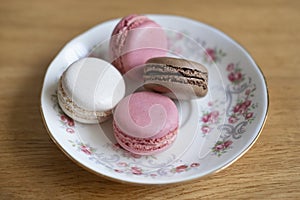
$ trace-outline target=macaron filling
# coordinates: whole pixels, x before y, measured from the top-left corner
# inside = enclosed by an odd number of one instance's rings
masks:
[[[152,81],[156,80],[169,82],[169,81],[188,84],[196,85],[200,86],[205,90],[207,89],[207,85],[206,82],[208,74],[207,72],[203,72],[199,70],[195,69],[191,69],[186,67],[178,67],[170,65],[158,64],[147,64],[145,68],[144,69],[144,77],[146,81],[152,80]]]
[[[144,87],[148,89],[162,93],[166,94],[165,95],[175,99],[182,99],[187,100],[194,99],[199,97],[203,97],[207,94],[208,90],[208,71],[204,66],[199,63],[189,60],[171,57],[155,57],[148,60],[144,66],[144,72],[143,76],[144,80]]]

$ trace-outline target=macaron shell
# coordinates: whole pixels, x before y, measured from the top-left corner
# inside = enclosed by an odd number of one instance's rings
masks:
[[[112,33],[112,36],[110,40],[110,56],[113,64],[121,73],[125,73],[124,67],[123,66],[121,54],[122,54],[122,49],[124,45],[128,30],[135,28],[141,23],[142,23],[146,20],[149,20],[144,16],[139,16],[134,14],[125,17],[121,19],[117,25],[115,27]]]
[[[139,92],[128,96],[123,99],[118,105],[114,111],[114,120],[117,127],[123,132],[128,135],[132,137],[141,138],[159,138],[168,133],[177,129],[178,127],[178,113],[177,108],[173,101],[167,97],[162,95],[151,92]]]
[[[112,33],[112,35],[118,34],[122,31],[128,29],[129,26],[132,26],[132,24],[135,24],[133,23],[138,21],[141,22],[145,20],[148,20],[146,16],[139,15],[135,14],[131,14],[131,15],[126,16],[121,19],[115,27]]]
[[[147,21],[139,26],[138,28],[129,31],[122,50],[122,61],[126,72],[137,66],[141,66],[143,64],[149,59],[155,57],[162,56],[166,55],[167,51],[168,51],[166,35],[159,25],[152,21]]]
[[[125,73],[135,67],[144,64],[149,58],[166,55],[167,51],[167,39],[165,34],[162,28],[158,24],[144,16],[134,15],[130,15],[130,16],[123,18],[116,26],[112,34],[110,45],[111,58],[115,66],[121,73]]]
[[[120,73],[109,63],[103,60],[94,58],[84,58],[75,62],[64,72],[62,82],[62,86],[67,95],[79,106],[86,110],[93,111],[106,111],[111,109],[124,97],[125,91],[125,84],[123,79]]]

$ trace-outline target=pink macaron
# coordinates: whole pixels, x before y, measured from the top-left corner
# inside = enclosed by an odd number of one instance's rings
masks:
[[[145,63],[149,59],[153,57],[165,56],[167,52],[167,38],[165,33],[161,26],[152,20],[145,16],[137,15],[129,15],[129,16],[122,18],[113,30],[112,35],[110,42],[110,47],[111,59],[113,60],[112,64],[123,74],[135,67],[137,67]]]
[[[174,102],[169,98],[158,93],[142,91],[129,95],[121,100],[114,111],[114,119],[113,124],[114,134],[117,141],[123,148],[135,154],[144,155],[152,155],[164,151],[174,143],[177,135],[179,124],[178,110]]]

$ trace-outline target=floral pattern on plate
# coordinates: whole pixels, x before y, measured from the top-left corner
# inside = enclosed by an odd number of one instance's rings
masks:
[[[206,41],[198,37],[194,38],[193,38],[189,32],[185,30],[181,30],[180,32],[174,31],[167,31],[168,37],[169,51],[173,54],[180,57],[183,56],[189,58],[195,58],[195,60],[199,60],[196,58],[202,58],[203,61],[208,64],[220,63],[225,56],[227,55],[224,51],[224,50],[218,47],[212,47],[208,46]],[[185,52],[190,52],[187,56]]]
[[[149,176],[154,178],[158,176],[171,176],[177,173],[181,173],[200,166],[200,163],[182,164],[175,163],[171,164],[160,163],[159,165],[155,164],[154,160],[158,159],[154,156],[143,156],[131,153],[123,149],[119,144],[106,143],[105,148],[110,150],[111,154],[107,154],[99,152],[94,148],[89,145],[77,140],[73,141],[69,140],[72,146],[77,149],[77,151],[82,153],[86,155],[92,161],[96,164],[104,165],[115,172],[130,175],[136,175]],[[166,163],[170,163],[167,160]]]
[[[51,95],[51,99],[53,103],[53,108],[57,113],[58,118],[59,116],[59,120],[61,124],[61,127],[65,129],[66,132],[70,134],[74,134],[76,129],[75,125],[75,121],[64,113],[59,106],[56,92],[54,92],[56,93]]]
[[[222,133],[220,138],[212,148],[212,151],[215,155],[220,156],[227,152],[231,148],[233,147],[233,141],[228,138],[238,139],[242,137],[242,134],[246,132],[246,125],[252,123],[255,118],[255,110],[258,106],[258,103],[253,102],[252,100],[255,96],[256,85],[252,83],[251,78],[242,73],[242,68],[240,68],[238,62],[237,64],[229,63],[226,68],[228,75],[229,84],[226,87],[227,106],[226,113],[226,119],[225,123],[220,125],[220,112],[217,108],[219,105],[218,99],[214,102],[209,102],[207,106],[210,110],[203,111],[201,118],[202,125],[201,130],[204,136],[208,134],[217,127]]]

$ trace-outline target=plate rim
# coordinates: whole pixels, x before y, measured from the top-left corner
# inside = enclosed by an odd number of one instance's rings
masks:
[[[230,160],[221,167],[217,169],[203,175],[197,176],[194,175],[189,178],[182,178],[178,181],[162,181],[156,180],[156,182],[138,181],[132,181],[128,180],[120,179],[100,173],[86,166],[80,162],[76,159],[69,153],[63,147],[54,137],[50,130],[45,118],[45,114],[43,108],[43,96],[47,74],[49,73],[50,67],[56,59],[64,50],[67,46],[80,37],[95,29],[99,26],[115,21],[120,20],[120,18],[116,18],[105,21],[94,26],[79,34],[67,41],[55,56],[48,66],[46,71],[44,74],[43,83],[40,92],[40,110],[42,121],[44,125],[49,136],[54,143],[65,155],[77,165],[81,167],[85,170],[100,177],[113,181],[133,185],[159,185],[174,184],[190,182],[202,178],[215,174],[225,169],[234,163],[242,157],[246,153],[247,153],[256,142],[261,134],[267,120],[269,112],[269,90],[266,78],[260,66],[256,62],[251,55],[241,43],[237,42],[237,40],[226,34],[213,26],[194,19],[183,16],[176,15],[162,14],[143,14],[149,17],[163,17],[178,18],[193,22],[199,24],[208,28],[224,37],[245,53],[246,56],[253,62],[259,73],[262,77],[262,83],[266,90],[266,95],[265,93],[266,101],[265,114],[264,114],[261,126],[256,134],[254,138],[251,142],[241,153],[237,155],[234,159]]]

